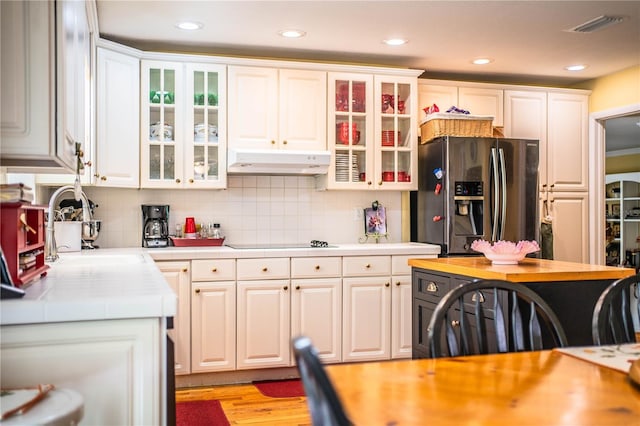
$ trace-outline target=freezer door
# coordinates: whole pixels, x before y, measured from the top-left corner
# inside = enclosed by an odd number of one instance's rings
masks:
[[[500,170],[499,183],[500,187],[498,233],[497,240],[506,240],[516,242],[522,240],[538,240],[539,234],[538,189],[538,174],[539,148],[537,140],[498,139],[497,145]]]

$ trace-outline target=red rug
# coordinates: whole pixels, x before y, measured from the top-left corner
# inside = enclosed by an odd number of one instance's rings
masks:
[[[305,395],[302,382],[298,379],[291,380],[265,381],[257,382],[253,382],[254,385],[264,396],[276,398],[299,397],[304,397]]]
[[[217,400],[203,400],[201,401],[188,401],[176,403],[176,426],[229,426],[230,424],[226,417],[219,401]]]

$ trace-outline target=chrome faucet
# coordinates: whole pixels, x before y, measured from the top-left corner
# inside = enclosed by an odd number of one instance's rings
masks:
[[[83,222],[92,220],[92,216],[89,207],[89,202],[85,194],[78,185],[67,185],[60,188],[54,192],[50,199],[48,207],[48,212],[45,247],[45,261],[52,262],[58,259],[57,248],[54,232],[54,207],[58,198],[62,193],[70,191],[74,192],[76,199],[80,198],[82,201],[82,218]]]

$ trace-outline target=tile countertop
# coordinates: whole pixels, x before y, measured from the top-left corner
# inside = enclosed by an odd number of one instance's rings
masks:
[[[414,255],[418,258],[422,255],[440,255],[440,247],[435,245],[418,243],[383,243],[345,244],[333,245],[329,247],[317,248],[306,247],[300,248],[239,249],[224,246],[192,247],[171,247],[147,249],[147,253],[155,260],[175,260],[221,258],[246,258],[269,257],[318,257],[372,255]]]
[[[0,325],[33,324],[37,323],[164,317],[176,315],[177,299],[153,260],[143,248],[128,248],[126,249],[104,249],[74,253],[62,253],[57,261],[49,264],[50,268],[46,276],[34,282],[25,289],[25,297],[18,299],[5,299],[0,302]]]
[[[75,253],[62,253],[56,262],[50,263],[47,275],[27,287],[23,298],[0,301],[0,325],[33,324],[37,323],[176,316],[177,299],[153,260],[183,260],[217,258],[298,257],[378,255],[414,255],[418,258],[423,255],[438,255],[441,247],[417,243],[388,243],[368,244],[349,244],[322,248],[235,249],[226,246],[214,247],[174,247],[147,249],[143,248],[102,249]]]

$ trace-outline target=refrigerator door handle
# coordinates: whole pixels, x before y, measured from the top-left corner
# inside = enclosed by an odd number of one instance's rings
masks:
[[[506,177],[506,170],[505,165],[504,150],[499,147],[500,167],[501,195],[501,199],[502,207],[501,211],[500,224],[499,239],[502,240],[504,239],[505,224],[506,218],[507,194]]]
[[[493,178],[493,189],[494,193],[493,208],[493,220],[491,232],[491,241],[493,242],[497,241],[498,233],[499,205],[499,192],[498,179],[499,175],[498,173],[498,169],[497,148],[491,148],[491,175]]]

